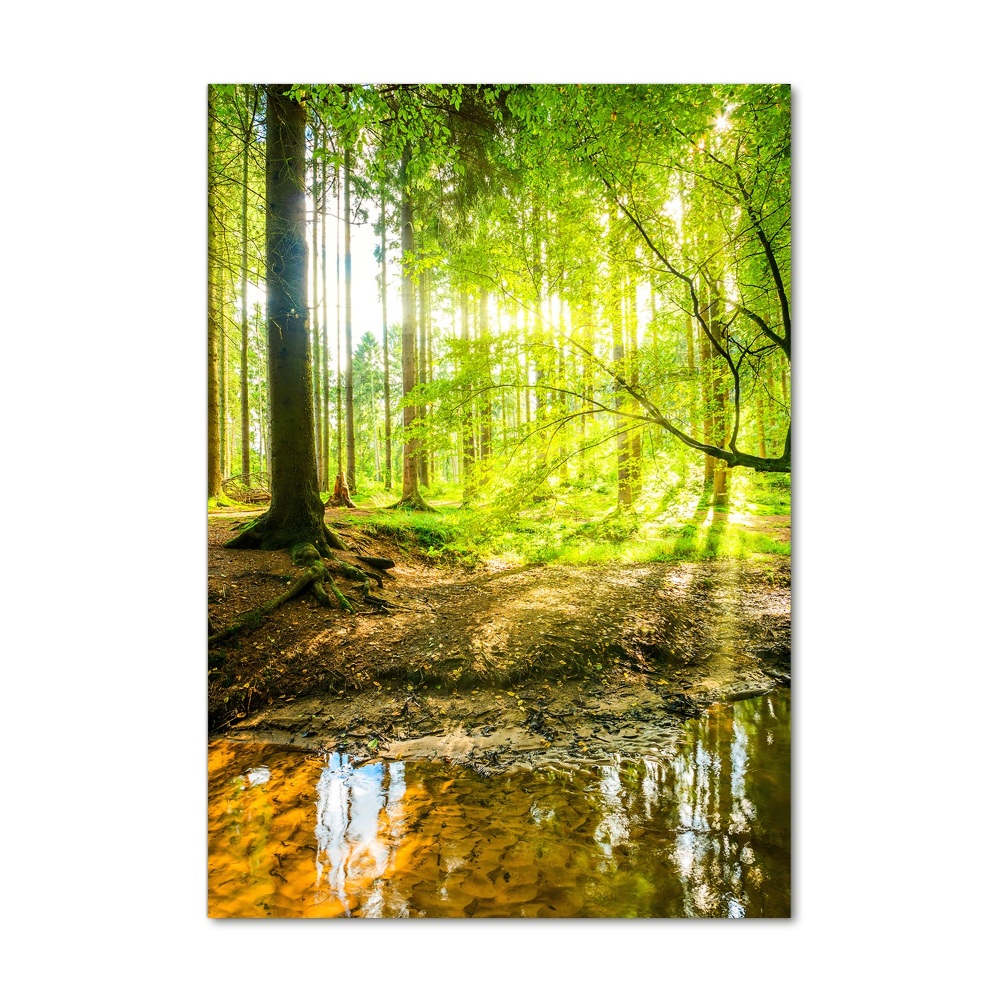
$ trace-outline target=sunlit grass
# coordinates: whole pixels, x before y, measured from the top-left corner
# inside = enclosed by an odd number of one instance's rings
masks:
[[[734,470],[727,506],[713,507],[711,494],[704,492],[698,468],[685,479],[651,480],[631,512],[618,511],[615,483],[571,484],[555,489],[540,500],[516,496],[459,507],[461,495],[455,486],[439,490],[434,513],[426,513],[377,509],[364,516],[369,530],[396,538],[401,545],[414,544],[429,558],[473,563],[486,561],[510,566],[553,563],[583,566],[622,563],[640,564],[716,560],[742,560],[791,555],[785,518],[790,510],[789,476],[760,476]],[[372,490],[364,507],[386,507],[394,498]]]

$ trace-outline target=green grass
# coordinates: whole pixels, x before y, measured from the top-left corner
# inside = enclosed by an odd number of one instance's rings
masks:
[[[437,489],[435,513],[377,510],[364,520],[367,531],[392,537],[405,548],[415,546],[430,558],[469,564],[490,560],[512,565],[548,564],[585,565],[755,559],[790,555],[790,543],[781,539],[783,523],[753,521],[760,515],[786,517],[790,511],[790,477],[733,470],[728,506],[715,509],[702,487],[700,469],[693,467],[688,477],[648,478],[645,491],[632,512],[618,512],[615,483],[553,485],[535,502],[523,492],[500,495],[491,501],[461,509],[458,487],[451,486]],[[358,499],[365,507],[389,505],[394,498],[373,488],[368,502],[359,494]]]

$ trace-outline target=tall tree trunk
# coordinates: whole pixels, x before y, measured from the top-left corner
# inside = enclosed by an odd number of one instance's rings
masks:
[[[431,282],[432,275],[428,272],[428,306],[426,340],[426,381],[429,386],[434,382],[433,353],[433,331],[432,312],[433,288]],[[433,449],[425,446],[428,479],[430,483],[435,482],[435,453]],[[433,404],[428,404],[428,413],[432,410]]]
[[[401,194],[402,312],[402,385],[404,397],[408,396],[415,388],[417,371],[415,294],[411,272],[414,262],[414,238],[413,205],[408,174],[411,157],[411,148],[408,142],[404,148],[400,170]],[[418,462],[421,444],[415,433],[416,407],[409,400],[403,407],[403,472],[402,495],[398,505],[404,507],[427,508],[419,492]]]
[[[630,276],[627,280],[629,291],[627,298],[627,313],[629,337],[629,384],[634,389],[638,388],[639,374],[638,329],[638,305],[636,281]],[[633,499],[637,498],[641,491],[642,469],[642,439],[641,430],[637,428],[630,433],[630,448],[631,454],[629,472],[629,478]],[[629,410],[635,410],[637,406],[635,399],[629,399]]]
[[[385,194],[383,189],[380,207],[381,235],[381,283],[383,339],[383,375],[385,446],[385,487],[388,492],[392,487],[392,430],[389,367],[389,345],[387,315],[387,272],[386,247]]]
[[[475,497],[477,488],[472,393],[473,385],[470,377],[466,376],[461,390],[463,398],[461,413],[461,429],[462,451],[461,473],[463,497],[463,503],[468,503]],[[463,287],[460,293],[461,333],[463,365],[471,365],[471,343],[468,292]]]
[[[701,376],[700,382],[703,426],[703,441],[715,444],[716,426],[712,386],[712,362],[713,346],[701,326],[700,346]],[[715,457],[706,453],[704,464],[704,481],[705,489],[714,488]],[[708,305],[703,301],[706,294],[702,281],[702,300],[700,304],[699,314],[705,322],[709,322]]]
[[[227,349],[227,314],[225,298],[223,294],[219,325],[220,334],[218,356],[219,417],[220,462],[222,476],[224,480],[229,477],[230,453],[228,446],[228,401],[227,368],[228,364]]]
[[[723,374],[724,361],[721,354],[712,346],[712,404],[714,412],[714,427],[715,437],[708,442],[722,448],[726,448],[727,422],[727,396]],[[718,505],[728,502],[728,464],[722,459],[717,459],[713,471],[713,504]],[[717,286],[713,283],[709,289],[709,323],[714,337],[719,342],[723,336],[721,321],[719,317],[719,298]]]
[[[559,298],[558,329],[558,335],[556,339],[557,373],[557,384],[561,387],[566,384],[567,360],[565,356],[565,340],[566,336],[565,315],[565,271],[561,276],[561,284]],[[566,447],[566,437],[564,430],[569,424],[565,423],[560,425],[558,432],[559,436],[558,454],[561,483],[565,485],[569,480],[569,459]],[[562,420],[567,417],[568,412],[566,392],[561,388],[558,394],[558,419]]]
[[[248,204],[249,158],[257,107],[257,89],[253,87],[254,98],[252,106],[247,102],[247,118],[243,136],[242,161],[241,240],[241,385],[240,390],[241,412],[241,472],[244,482],[248,487],[251,468],[250,451],[250,416],[249,393],[249,324],[248,291]],[[249,94],[245,89],[245,95],[249,98]]]
[[[685,313],[685,331],[687,364],[691,387],[689,411],[689,416],[690,436],[697,438],[696,420],[697,416],[697,371],[695,357],[693,323],[690,313]]]
[[[417,381],[423,388],[427,383],[427,344],[429,325],[429,294],[428,290],[429,276],[427,270],[422,270],[419,276],[418,285],[419,336],[418,349],[418,368]],[[424,445],[420,451],[418,464],[420,484],[426,489],[429,485],[427,451]],[[422,428],[426,425],[427,407],[422,402],[418,409],[418,418]]]
[[[219,326],[219,310],[220,291],[218,260],[218,227],[217,223],[218,197],[216,174],[217,149],[215,136],[216,120],[216,101],[215,88],[210,85],[208,91],[208,337],[208,498],[218,497],[221,493],[221,469],[219,403],[219,344],[221,337]]]
[[[261,472],[266,474],[268,467],[267,456],[265,443],[266,437],[266,424],[268,419],[267,393],[268,389],[262,371],[258,369],[258,383],[260,387],[258,395],[257,426],[259,435],[258,450],[258,465]],[[259,302],[254,304],[254,341],[259,351],[259,358],[264,359],[264,352],[262,344],[263,339],[261,327],[261,309]]]
[[[326,505],[330,507],[341,507],[354,508],[344,466],[344,433],[342,375],[343,362],[340,318],[341,310],[341,288],[340,277],[341,255],[341,229],[337,226],[336,260],[337,272],[337,334],[336,357],[337,379],[336,393],[337,413],[337,472],[331,493]],[[341,197],[341,192],[347,189],[338,187],[338,215],[344,207],[344,201]],[[349,243],[349,229],[346,221],[344,228]]]
[[[321,447],[322,455],[320,484],[321,490],[328,493],[330,481],[330,389],[328,327],[327,237],[327,162],[324,156],[322,164],[321,221],[321,291],[322,305],[321,344],[322,354],[321,362],[322,376],[322,422]],[[324,153],[327,145],[326,133],[324,130]]]
[[[337,422],[337,479],[343,479],[343,442],[342,355],[342,330],[341,321],[342,309],[341,286],[341,228],[337,226],[336,251],[336,303],[337,307],[336,354],[336,371],[337,375],[336,388]],[[338,184],[337,197],[337,214],[339,218],[342,209],[341,189]]]
[[[616,414],[615,421],[617,431],[616,440],[616,462],[618,489],[618,509],[627,510],[632,507],[633,499],[631,476],[631,450],[626,418]],[[614,370],[620,378],[626,379],[623,309],[622,282],[617,262],[612,262],[611,273],[611,310]],[[626,404],[626,398],[620,388],[616,388],[614,399],[614,408],[618,411],[624,411]]]
[[[312,346],[311,354],[314,427],[314,438],[316,446],[315,460],[317,469],[317,482],[322,478],[322,428],[321,343],[319,316],[320,307],[319,298],[319,165],[315,155],[312,159],[312,231],[311,252],[312,298],[309,316]],[[318,147],[318,127],[314,119],[312,128],[313,142],[313,153]]]
[[[323,554],[330,554],[329,539],[333,537],[323,522],[323,508],[319,493],[314,448],[308,316],[305,184],[305,110],[298,102],[285,96],[291,85],[268,85],[267,90],[266,219],[268,368],[271,397],[272,499],[268,511],[248,529],[227,544],[235,548],[283,549],[300,542],[312,542]]]
[[[354,407],[353,351],[352,334],[351,224],[351,151],[346,147],[344,165],[344,276],[345,298],[345,405],[347,472],[347,483],[349,491],[354,492],[356,487]]]
[[[479,333],[477,346],[480,354],[481,375],[480,416],[480,448],[481,476],[486,477],[486,465],[489,461],[492,450],[492,398],[489,386],[492,380],[491,371],[491,349],[488,319],[488,293],[485,287],[479,286]]]
[[[587,400],[593,400],[595,395],[593,354],[595,349],[594,308],[594,288],[588,285],[585,295],[584,318],[585,329],[583,337],[584,346],[586,351],[583,364],[584,395]],[[595,478],[594,459],[594,450],[588,448],[584,462],[585,477],[589,482]],[[585,410],[590,407],[588,403],[582,402],[584,411],[581,435],[585,443],[587,435],[586,429],[588,418]]]

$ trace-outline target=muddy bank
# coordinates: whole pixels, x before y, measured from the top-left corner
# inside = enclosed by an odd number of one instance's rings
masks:
[[[209,672],[210,716],[214,731],[229,728],[231,737],[342,751],[359,758],[456,760],[487,771],[519,762],[597,760],[612,754],[639,753],[675,738],[678,720],[698,713],[711,702],[751,696],[790,681],[789,560],[779,557],[743,562],[605,567],[487,567],[474,571],[433,564],[399,548],[390,553],[397,561],[378,594],[397,605],[392,614],[348,615],[301,600],[291,601],[260,627],[241,633],[212,653]],[[229,526],[217,523],[210,531],[210,612],[222,628],[247,608],[282,590],[295,571],[285,552],[231,552],[220,547]],[[364,547],[370,540],[358,534],[354,542]]]

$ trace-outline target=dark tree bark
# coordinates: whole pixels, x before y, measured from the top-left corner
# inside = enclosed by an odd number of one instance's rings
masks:
[[[321,361],[322,383],[322,457],[320,477],[320,488],[325,491],[329,491],[330,475],[330,391],[329,364],[328,321],[327,248],[326,244],[327,188],[327,163],[324,156],[322,167],[321,218],[321,288],[322,306],[321,345],[322,357]],[[326,134],[324,130],[324,152],[326,145]]]
[[[218,249],[217,202],[215,122],[215,89],[210,85],[208,93],[208,141],[209,145],[208,168],[208,385],[208,494],[210,498],[220,496],[222,479],[221,470],[219,402],[219,347],[220,333],[218,320],[220,291],[217,258]]]
[[[320,308],[319,297],[319,165],[316,159],[312,157],[312,232],[311,249],[312,297],[309,313],[309,325],[311,336],[311,362],[312,374],[314,439],[316,447],[317,482],[322,479],[322,405],[321,366],[321,341],[319,317]],[[312,147],[314,153],[318,146],[318,127],[315,119],[312,124]]]
[[[346,476],[348,489],[352,492],[356,490],[356,469],[354,409],[353,351],[352,334],[352,279],[351,242],[351,183],[350,179],[351,163],[351,153],[348,147],[345,151],[344,172],[344,277],[345,301],[344,312],[345,334],[345,394],[346,450],[347,463]]]
[[[297,102],[285,96],[288,85],[267,86],[266,219],[266,264],[269,383],[270,387],[271,475],[272,500],[269,509],[255,524],[227,544],[231,548],[281,549],[309,541],[325,554],[330,553],[330,541],[337,537],[323,524],[323,506],[319,494],[314,445],[307,290],[307,252],[305,194],[305,110]]]
[[[251,468],[250,453],[249,371],[248,253],[249,249],[248,228],[249,156],[257,110],[258,94],[257,87],[252,87],[253,97],[252,106],[249,100],[249,87],[245,92],[247,97],[245,126],[243,134],[242,165],[241,240],[241,380],[240,392],[241,412],[241,472],[248,486]]]

